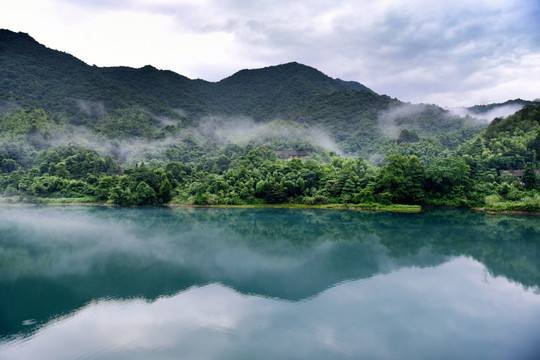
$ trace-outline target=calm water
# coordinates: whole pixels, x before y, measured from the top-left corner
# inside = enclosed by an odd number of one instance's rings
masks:
[[[367,213],[334,211],[255,209],[177,209],[155,208],[121,209],[93,208],[0,208],[0,359],[398,359],[539,359],[540,351],[540,218],[531,216],[491,216],[467,211],[436,211],[419,214]]]

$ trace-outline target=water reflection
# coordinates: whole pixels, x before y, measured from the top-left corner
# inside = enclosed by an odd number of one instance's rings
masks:
[[[376,324],[381,324],[380,335],[387,341],[406,330],[405,323],[417,320],[402,313],[406,309],[413,314],[434,316],[442,334],[461,324],[452,320],[461,317],[477,317],[487,307],[486,319],[517,304],[529,318],[538,310],[538,287],[540,283],[540,223],[536,217],[491,216],[463,211],[441,211],[418,214],[366,213],[331,211],[255,209],[190,209],[17,208],[0,210],[0,337],[33,336],[30,341],[3,342],[1,352],[46,347],[42,342],[66,342],[77,334],[98,335],[94,342],[103,341],[108,350],[96,345],[107,355],[116,346],[136,349],[146,341],[163,350],[177,354],[178,347],[155,344],[151,339],[166,339],[161,326],[170,326],[174,343],[199,348],[193,337],[200,333],[219,342],[204,351],[231,347],[230,342],[260,336],[262,342],[284,341],[288,332],[303,339],[291,341],[291,351],[298,351],[298,344],[304,344],[310,357],[345,357],[351,354],[319,347],[320,355],[313,355],[307,343],[315,338],[320,344],[340,340],[340,349],[353,346],[352,353],[358,354],[358,348],[346,342],[353,339],[337,332],[359,330],[372,344]],[[438,316],[425,311],[426,301],[446,305],[447,309]],[[527,325],[538,335],[538,324],[524,316],[513,325]],[[436,334],[439,330],[429,329],[424,318],[416,331]],[[476,288],[466,292],[459,286],[464,281],[472,282]],[[346,310],[358,318],[358,324],[347,323]],[[223,352],[242,358],[242,347]],[[120,331],[123,340],[104,335],[109,331]],[[279,335],[258,329],[273,329],[270,322],[276,322]],[[458,269],[463,258],[466,270],[473,266],[473,275]],[[315,315],[323,321],[318,325],[305,323]],[[197,308],[208,327],[196,322]],[[126,346],[108,344],[108,337],[117,342],[128,341]],[[468,302],[476,292],[484,300]],[[409,298],[410,305],[398,305],[404,296]],[[198,354],[192,358],[213,358],[212,354]],[[485,325],[480,321],[474,323],[481,328],[495,321],[490,318]],[[145,338],[133,341],[131,331]],[[499,295],[512,288],[506,300]],[[400,339],[397,349],[403,348],[407,341]],[[490,284],[486,287],[478,283],[478,278]],[[492,300],[492,307],[486,306],[487,297]],[[265,345],[270,357],[273,348]],[[101,318],[109,323],[94,323]],[[44,323],[49,325],[34,334]],[[310,332],[319,326],[317,335]],[[392,344],[384,344],[388,352]],[[335,327],[324,328],[327,323]]]
[[[317,297],[298,303],[253,296],[242,296],[231,289],[218,284],[192,288],[173,296],[147,301],[139,299],[92,302],[75,314],[50,324],[29,340],[10,343],[3,347],[2,358],[7,360],[25,358],[55,359],[100,358],[130,359],[167,358],[204,359],[274,358],[345,359],[369,358],[400,359],[444,358],[453,359],[534,359],[538,354],[540,315],[540,296],[503,278],[486,275],[484,266],[469,258],[459,257],[434,269],[404,268],[388,275],[343,283],[325,291]]]

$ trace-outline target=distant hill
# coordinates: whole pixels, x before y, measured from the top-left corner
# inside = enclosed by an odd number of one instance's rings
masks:
[[[359,84],[349,83],[334,79],[311,67],[294,62],[285,64],[252,70],[242,70],[229,77],[222,80],[214,85],[211,107],[214,112],[235,115],[242,114],[261,120],[279,117],[290,117],[310,102],[314,98],[321,95],[328,95],[338,91],[355,90],[360,86],[364,90],[371,91]]]
[[[48,48],[40,44],[27,34],[0,30],[0,98],[17,102],[20,106],[37,106],[53,111],[61,110],[70,112],[76,105],[75,99],[105,103],[107,110],[138,105],[147,107],[151,110],[163,111],[163,107],[178,108],[194,116],[206,113],[239,114],[251,116],[257,119],[267,119],[282,114],[286,116],[299,109],[315,96],[342,90],[370,90],[359,83],[333,79],[313,68],[296,63],[292,63],[252,70],[243,70],[215,84],[202,80],[193,80],[170,71],[159,70],[151,66],[141,68],[115,67],[101,68],[89,65],[68,54]]]
[[[526,163],[536,162],[537,157],[540,152],[540,103],[532,102],[513,114],[505,118],[497,118],[490,123],[486,130],[461,146],[458,153],[470,156],[473,169],[477,169],[494,168],[498,170],[509,169],[523,169]]]
[[[517,98],[519,99],[509,100],[503,103],[495,103],[483,105],[477,105],[466,108],[473,115],[480,115],[485,114],[494,110],[498,108],[505,107],[510,107],[519,109],[526,105],[532,104],[532,101],[525,100]]]

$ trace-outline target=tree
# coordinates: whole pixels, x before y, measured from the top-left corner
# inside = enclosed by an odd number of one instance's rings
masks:
[[[11,159],[3,159],[0,165],[0,169],[2,172],[6,172],[9,173],[18,169],[19,167],[18,163],[15,160]]]
[[[406,157],[398,154],[388,156],[386,159],[387,164],[382,167],[377,178],[378,193],[387,193],[384,198],[386,199],[391,196],[392,202],[399,203],[406,199],[407,195],[406,193],[405,172],[408,166],[408,161]]]
[[[135,204],[140,205],[153,205],[157,204],[157,197],[155,192],[146,182],[142,181],[137,185],[135,192],[133,193]]]
[[[97,186],[95,190],[95,194],[98,200],[105,200],[110,196],[111,190],[115,187],[116,183],[115,179],[111,176],[103,176],[99,181]]]
[[[417,133],[413,130],[402,129],[397,140],[398,144],[401,143],[411,143],[418,142],[420,138],[419,137]]]
[[[265,198],[265,200],[269,203],[281,203],[285,201],[286,199],[287,193],[286,189],[283,184],[280,183],[276,181],[275,181],[270,185],[270,190]]]
[[[66,163],[64,162],[59,162],[55,167],[54,175],[55,175],[62,178],[69,179],[71,176],[70,172],[66,169]]]
[[[450,157],[437,160],[426,172],[426,187],[430,192],[439,194],[439,196],[446,194],[451,194],[454,189],[466,189],[470,184],[470,176],[471,170],[469,166],[465,161],[463,157]]]
[[[172,192],[172,186],[166,174],[164,172],[161,177],[161,185],[159,189],[158,198],[160,203],[167,203],[171,201],[172,197],[171,190]]]
[[[424,169],[417,156],[412,155],[408,162],[408,167],[406,170],[405,175],[406,179],[405,179],[407,198],[407,202],[415,204],[419,204],[423,203],[424,199],[424,186],[425,176]]]
[[[536,187],[538,180],[533,166],[530,162],[525,164],[524,170],[522,174],[521,180],[524,185],[525,189],[530,190],[534,189]]]

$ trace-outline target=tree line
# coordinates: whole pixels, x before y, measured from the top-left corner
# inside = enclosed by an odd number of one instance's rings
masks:
[[[346,157],[307,143],[272,139],[265,143],[229,144],[222,146],[208,139],[185,136],[179,144],[173,143],[167,147],[160,158],[153,157],[130,163],[121,163],[115,154],[108,154],[77,144],[50,146],[51,138],[64,128],[61,119],[42,110],[24,110],[3,118],[0,127],[2,146],[0,150],[0,192],[5,196],[30,201],[61,198],[108,202],[124,206],[139,205],[156,205],[174,202],[209,205],[300,203],[309,205],[330,203],[347,204],[409,204],[478,207],[486,206],[498,209],[513,208],[531,210],[540,208],[537,154],[540,150],[540,110],[538,104],[533,104],[505,119],[497,119],[478,135],[463,129],[463,134],[450,133],[444,138],[421,137],[412,131],[402,132],[396,140],[389,139],[379,146],[388,154],[377,161]],[[310,155],[304,159],[282,159],[275,151],[286,148],[301,150]],[[516,176],[506,170],[522,169],[522,176]],[[123,134],[122,124],[109,123]],[[461,136],[472,138],[458,146]],[[451,145],[441,146],[442,140]]]

